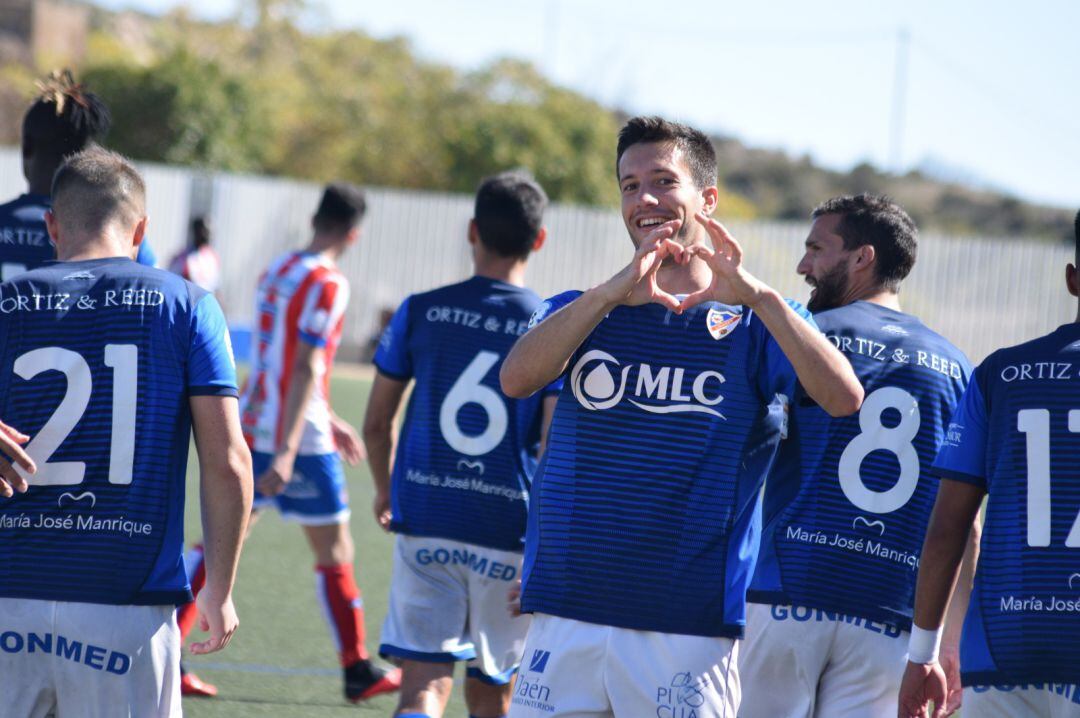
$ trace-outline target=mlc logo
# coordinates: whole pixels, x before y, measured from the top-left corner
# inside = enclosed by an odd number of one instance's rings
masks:
[[[657,404],[640,402],[631,397],[626,400],[643,411],[660,414],[690,412],[704,413],[726,420],[724,415],[712,407],[723,401],[723,396],[716,391],[716,386],[727,381],[720,372],[708,370],[702,372],[688,382],[685,368],[665,366],[655,370],[650,364],[637,364],[632,396],[638,399],[649,399],[669,403]],[[590,350],[581,357],[572,369],[570,376],[571,390],[575,398],[586,409],[591,411],[611,409],[624,399],[633,365],[622,366],[614,356],[601,350]],[[686,383],[690,384],[690,394],[685,393]],[[619,375],[618,386],[614,375]]]

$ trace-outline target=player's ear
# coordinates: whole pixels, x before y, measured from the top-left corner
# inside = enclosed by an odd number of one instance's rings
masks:
[[[47,210],[44,215],[44,217],[48,233],[54,244],[59,246],[59,224],[52,210]]]
[[[469,244],[475,247],[479,241],[479,232],[475,218],[471,218],[469,222],[468,231],[467,235]]]
[[[361,229],[360,225],[355,225],[357,226],[352,227],[347,234],[346,245],[351,245],[358,241],[361,234]]]
[[[1076,265],[1069,263],[1066,267],[1066,271],[1065,275],[1066,283],[1069,292],[1074,296],[1080,297],[1080,270]]]
[[[876,251],[872,244],[863,244],[856,251],[855,265],[857,269],[865,269],[871,267],[876,259]]]
[[[535,238],[530,251],[533,252],[539,251],[545,243],[547,236],[547,232],[546,227],[541,227],[538,232]]]
[[[716,209],[718,205],[719,191],[715,185],[702,189],[702,195],[704,202],[702,209],[703,213],[708,216],[712,214]]]
[[[144,216],[135,225],[132,238],[133,242],[133,248],[138,248],[144,240],[147,226],[148,226],[148,217]]]

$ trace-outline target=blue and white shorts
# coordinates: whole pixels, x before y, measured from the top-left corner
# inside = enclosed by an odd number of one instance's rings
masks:
[[[75,718],[125,715],[164,718],[181,715],[179,660],[180,644],[174,606],[128,606],[7,598],[0,599],[0,715],[39,718],[56,715]]]
[[[350,516],[347,488],[340,458],[336,452],[327,454],[298,456],[294,464],[293,475],[284,492],[276,496],[266,496],[255,491],[252,509],[259,510],[271,505],[276,505],[283,519],[311,526],[329,525],[347,522]],[[269,468],[274,457],[270,453],[252,452],[254,477],[258,477]]]
[[[468,661],[467,675],[493,685],[504,685],[509,682],[520,661],[530,621],[529,616],[512,617],[509,612],[508,593],[520,577],[522,554],[443,539],[398,535],[396,539],[388,613],[383,626],[379,653],[387,657],[428,662]]]

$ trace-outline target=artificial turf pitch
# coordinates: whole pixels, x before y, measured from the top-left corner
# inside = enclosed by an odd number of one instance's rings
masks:
[[[184,714],[193,718],[268,718],[357,714],[391,716],[397,696],[383,696],[352,706],[343,697],[341,671],[329,631],[316,601],[313,557],[299,526],[281,521],[272,509],[264,513],[243,550],[234,597],[241,624],[230,645],[223,651],[198,658],[185,653],[185,664],[204,679],[217,685],[220,694],[213,699],[184,698]],[[374,490],[366,465],[346,468],[352,514],[351,529],[356,548],[355,572],[364,597],[368,650],[376,651],[387,604],[393,539],[376,525],[371,510]],[[334,378],[332,385],[332,403],[337,413],[360,430],[370,382],[357,376]],[[185,538],[190,542],[200,537],[197,464],[193,451],[189,464]],[[464,718],[467,714],[461,697],[463,666],[457,666],[454,691],[446,713],[447,718]],[[196,627],[193,638],[203,635]]]

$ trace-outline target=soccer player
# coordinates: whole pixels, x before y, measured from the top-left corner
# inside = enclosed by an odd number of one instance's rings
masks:
[[[93,144],[107,133],[111,122],[109,110],[97,96],[76,83],[68,71],[51,75],[39,83],[41,94],[24,116],[22,128],[22,149],[23,171],[28,183],[28,192],[0,206],[0,281],[8,281],[19,274],[56,258],[56,250],[49,238],[44,216],[50,207],[50,187],[55,172],[65,158]],[[156,260],[147,242],[143,241],[135,250],[138,263],[153,266]]]
[[[53,209],[44,215],[61,259],[0,285],[0,412],[31,439],[25,449],[37,468],[11,498],[0,499],[0,668],[4,715],[115,715],[170,716],[179,714],[179,637],[173,607],[192,597],[181,561],[186,464],[193,427],[201,472],[200,495],[206,544],[207,582],[197,602],[208,639],[192,647],[197,654],[223,649],[238,625],[230,594],[251,499],[251,462],[240,428],[235,370],[224,319],[214,297],[176,276],[130,260],[145,231],[144,184],[134,168],[119,155],[94,147],[72,157],[60,167],[52,184]]]
[[[708,138],[697,130],[658,118],[632,118],[620,132],[616,160],[623,218],[636,250],[628,266],[589,291],[565,293],[547,301],[535,315],[536,324],[515,346],[501,368],[502,387],[509,396],[526,397],[566,374],[534,486],[526,536],[522,610],[534,613],[512,702],[511,716],[662,715],[735,716],[739,701],[736,640],[743,632],[746,588],[757,554],[756,522],[759,489],[785,427],[786,406],[798,379],[827,412],[840,415],[858,410],[863,392],[849,364],[801,310],[744,269],[741,247],[711,215],[717,202],[715,153]]]
[[[220,286],[220,260],[210,244],[211,235],[209,227],[203,217],[197,217],[191,223],[191,244],[173,258],[168,269],[212,293]]]
[[[917,259],[917,227],[904,210],[886,198],[860,195],[832,198],[815,209],[805,253],[796,269],[813,288],[808,305],[818,326],[851,363],[867,394],[858,415],[833,419],[799,388],[792,402],[790,432],[766,481],[761,555],[748,594],[747,630],[739,665],[744,688],[741,718],[892,716],[906,654],[919,553],[938,483],[926,476],[970,373],[970,363],[956,347],[900,308],[899,289]]]
[[[943,616],[956,576],[969,526],[987,497],[979,562],[960,645],[965,716],[1057,718],[1080,717],[1080,460],[1080,310],[1075,321],[1027,343],[993,352],[974,372],[932,470],[942,478],[922,551],[908,661],[900,690],[900,717],[929,716],[929,702],[935,703],[934,717],[943,717],[947,681],[936,656]],[[1071,295],[1080,297],[1080,213],[1076,220],[1076,263],[1067,265],[1065,283]]]
[[[362,601],[353,573],[354,547],[348,528],[350,512],[340,455],[354,465],[364,457],[364,448],[355,430],[331,411],[329,389],[330,372],[341,335],[349,292],[348,283],[337,267],[337,259],[358,239],[366,204],[362,190],[347,184],[327,185],[312,220],[313,236],[307,248],[280,256],[272,262],[259,281],[256,298],[256,332],[251,371],[241,401],[241,418],[246,440],[252,449],[256,484],[255,509],[275,504],[284,519],[300,523],[315,556],[316,591],[342,664],[346,699],[356,701],[398,689],[400,671],[386,671],[372,662],[366,650]]]
[[[470,715],[481,718],[504,716],[509,708],[511,677],[521,658],[529,618],[511,616],[506,609],[506,595],[520,577],[528,496],[544,428],[554,407],[556,386],[527,400],[507,399],[498,388],[498,371],[503,358],[524,330],[541,299],[523,285],[528,256],[545,242],[542,214],[548,199],[536,181],[517,173],[503,173],[483,181],[478,190],[468,234],[476,274],[466,281],[408,297],[394,315],[374,358],[378,373],[371,391],[363,432],[376,485],[375,516],[381,526],[397,533],[389,608],[379,652],[402,661],[402,690],[397,715],[441,717],[451,690],[454,661],[468,660],[465,696]],[[412,379],[415,383],[391,470],[393,418]]]

